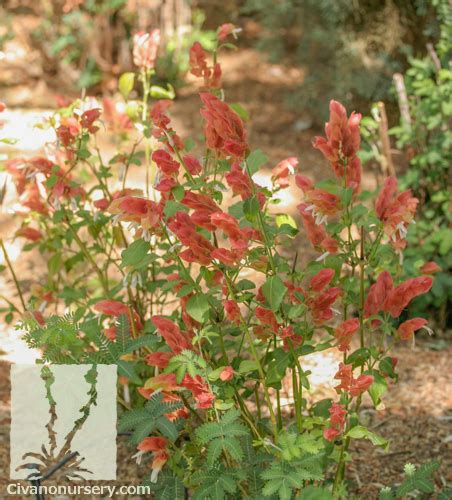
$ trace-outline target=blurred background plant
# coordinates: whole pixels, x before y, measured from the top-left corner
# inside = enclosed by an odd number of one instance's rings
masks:
[[[39,18],[39,22],[28,32],[30,45],[39,52],[42,59],[43,73],[50,82],[63,83],[65,87],[71,85],[78,89],[87,89],[104,92],[115,90],[117,77],[122,73],[132,68],[131,51],[133,33],[139,31],[147,32],[151,29],[160,28],[162,39],[161,58],[158,77],[161,82],[180,85],[184,74],[188,68],[188,51],[194,41],[198,40],[209,48],[215,32],[201,29],[205,19],[202,11],[191,6],[188,0],[149,1],[145,0],[48,0],[36,3],[25,1],[7,0],[4,7],[10,16],[18,11],[31,13]],[[0,45],[5,36],[12,36],[12,29],[6,29],[4,35],[0,33]]]
[[[385,125],[387,121],[382,102],[373,106],[371,116],[366,118],[363,123],[367,146],[367,151],[363,159],[369,162],[377,160],[385,174],[398,174],[401,189],[411,189],[420,201],[417,224],[410,228],[408,236],[409,243],[403,264],[404,271],[409,275],[415,275],[424,264],[434,261],[441,269],[436,274],[434,286],[430,292],[412,303],[412,314],[425,316],[428,309],[438,310],[437,320],[442,329],[451,324],[452,278],[450,272],[452,268],[451,187],[452,133],[450,128],[452,115],[452,73],[451,62],[452,40],[452,11],[448,1],[438,0],[435,4],[440,27],[439,39],[436,45],[427,42],[425,57],[409,59],[409,67],[405,75],[395,74],[393,92],[398,99],[400,111],[400,122],[388,131],[395,140],[398,151],[388,151],[385,147],[386,138]],[[397,172],[391,156],[397,152]]]
[[[437,36],[438,28],[433,4],[440,0],[416,0],[408,2],[401,0],[376,1],[372,0],[287,0],[283,1],[265,0],[247,0],[242,10],[243,14],[258,19],[263,31],[257,41],[257,46],[268,53],[270,58],[275,61],[287,58],[306,68],[306,74],[298,89],[287,98],[290,105],[309,112],[315,124],[322,124],[325,120],[324,113],[318,105],[324,99],[339,99],[348,106],[364,109],[371,102],[389,97],[393,72],[405,69],[408,55],[422,51],[428,38]]]

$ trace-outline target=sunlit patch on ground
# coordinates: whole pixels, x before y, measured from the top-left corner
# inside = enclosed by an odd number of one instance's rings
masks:
[[[24,153],[33,153],[42,149],[46,144],[55,140],[55,136],[54,131],[50,128],[39,126],[52,114],[48,111],[44,110],[35,110],[31,111],[20,109],[7,109],[2,114],[2,120],[4,124],[2,131],[2,137],[10,138],[16,141],[15,144],[7,145],[2,144],[2,150],[6,152],[13,152],[18,149]]]

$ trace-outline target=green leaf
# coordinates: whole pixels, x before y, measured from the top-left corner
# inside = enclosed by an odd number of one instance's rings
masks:
[[[187,312],[192,318],[201,323],[202,323],[207,319],[210,306],[206,296],[199,294],[191,296],[187,302],[186,307]]]
[[[285,352],[280,349],[276,349],[273,354],[273,359],[269,365],[268,370],[266,376],[267,384],[271,386],[279,386],[280,382],[285,375],[288,366],[290,362],[290,354]]]
[[[189,209],[177,201],[169,200],[165,202],[164,213],[167,217],[171,217],[174,216],[177,212],[182,211],[186,212]]]
[[[176,96],[174,88],[169,82],[166,89],[160,86],[155,85],[151,86],[150,90],[150,94],[153,99],[166,99],[173,100]]]
[[[125,101],[126,100],[127,100],[129,95],[133,88],[134,87],[135,73],[131,72],[125,72],[127,73],[123,73],[119,79],[118,86],[120,92]]]
[[[256,361],[252,360],[245,360],[240,363],[239,369],[239,373],[247,373],[255,371],[258,369],[258,365]]]
[[[251,175],[252,175],[258,171],[260,167],[268,161],[268,159],[266,155],[259,149],[256,150],[251,152],[247,158],[246,160],[249,171]]]
[[[166,437],[170,440],[174,442],[178,437],[178,430],[176,426],[173,422],[169,420],[165,417],[161,417],[156,420],[156,428],[160,431],[162,435]]]
[[[124,376],[128,379],[133,383],[137,385],[141,385],[142,381],[138,375],[136,374],[135,367],[134,363],[127,361],[118,359],[116,363],[118,367],[118,373],[123,376]]]
[[[418,491],[425,493],[432,493],[434,490],[434,484],[430,479],[433,474],[439,467],[439,462],[433,461],[421,466],[410,475],[406,477],[403,483],[398,488],[396,492],[398,496],[404,496],[411,492]]]
[[[298,232],[297,225],[295,221],[290,215],[286,214],[277,214],[275,220],[276,224],[278,228],[280,228],[280,232],[288,235],[294,237]]]
[[[379,499],[377,500],[395,500],[396,497],[395,496],[390,487],[386,487],[382,489],[381,488],[379,495]]]
[[[122,257],[122,266],[136,266],[141,263],[146,256],[150,248],[150,244],[142,239],[138,239],[129,245],[127,249],[123,250],[121,255]]]
[[[194,485],[196,485],[192,496],[192,500],[223,500],[226,498],[236,498],[231,494],[234,494],[237,488],[237,478],[233,476],[230,472],[224,469],[224,467],[218,467],[207,470],[209,471],[201,470],[197,471],[192,477]],[[226,492],[230,495],[226,497]]]
[[[142,484],[148,487],[151,491],[156,493],[153,497],[156,500],[185,500],[185,489],[181,480],[165,468],[159,475],[157,484],[151,481],[151,475],[147,476],[144,480]]]
[[[277,311],[281,304],[287,291],[287,289],[283,282],[279,276],[272,276],[267,279],[262,288],[263,293],[270,307],[273,311]]]
[[[256,196],[252,196],[244,201],[243,204],[243,211],[245,216],[247,220],[251,222],[255,222],[257,220],[259,212],[260,212],[260,207],[259,202]]]
[[[375,370],[370,373],[374,377],[374,381],[368,390],[374,404],[376,407],[381,401],[381,397],[387,390],[388,385],[387,384],[386,379]]]
[[[250,117],[249,114],[245,108],[239,104],[237,103],[232,103],[229,105],[231,109],[236,112],[243,121],[249,121]]]
[[[367,439],[371,441],[375,446],[381,447],[386,450],[388,449],[389,445],[388,441],[382,437],[372,432],[363,426],[358,425],[352,428],[347,432],[346,437],[357,439]]]
[[[171,191],[174,197],[177,202],[180,202],[184,197],[185,192],[183,187],[179,185],[180,186],[175,186]]]
[[[310,485],[303,488],[297,496],[295,500],[333,500],[333,495],[325,488],[319,487],[312,485]]]

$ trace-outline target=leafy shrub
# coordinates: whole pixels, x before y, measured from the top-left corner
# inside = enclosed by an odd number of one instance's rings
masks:
[[[39,49],[44,60],[45,72],[53,78],[55,74],[65,74],[65,84],[69,83],[67,78],[68,74],[79,89],[90,88],[100,84],[105,88],[109,88],[112,75],[115,79],[119,73],[130,68],[130,48],[132,44],[131,33],[149,17],[160,21],[153,23],[152,28],[158,29],[164,16],[158,3],[151,8],[134,10],[126,0],[101,0],[103,1],[69,2],[65,3],[50,1],[39,12],[41,21],[31,34],[33,46]],[[215,32],[202,30],[204,16],[201,10],[192,10],[186,1],[179,3],[177,16],[164,20],[172,22],[177,18],[179,22],[186,23],[169,30],[168,22],[164,26],[167,31],[161,33],[165,49],[160,61],[157,83],[170,83],[178,85],[182,83],[181,77],[188,70],[188,50],[195,40],[201,41],[204,45],[212,47]]]
[[[50,157],[10,159],[6,165],[20,195],[22,224],[16,235],[29,241],[24,250],[36,248],[47,258],[48,268],[44,286],[33,287],[27,303],[12,264],[6,259],[24,309],[9,303],[10,312],[19,312],[27,344],[42,351],[42,363],[116,363],[119,376],[118,402],[122,407],[120,430],[130,433],[137,460],[150,461],[152,471],[147,479],[158,498],[183,497],[187,488],[194,498],[329,498],[346,495],[344,478],[351,440],[366,439],[385,450],[389,443],[359,422],[362,401],[379,408],[390,381],[398,378],[388,346],[412,339],[416,331],[427,326],[425,318],[399,319],[412,300],[430,289],[434,280],[426,274],[404,281],[390,274],[405,246],[407,229],[414,217],[417,201],[409,192],[398,193],[396,178],[388,177],[374,204],[369,193],[361,190],[360,114],[348,114],[339,102],[331,101],[326,137],[315,137],[314,146],[330,161],[332,176],[316,185],[303,174],[294,178],[304,197],[298,208],[302,224],[277,209],[282,190],[288,187],[297,158],[283,159],[272,171],[272,187],[260,187],[253,176],[269,161],[261,150],[250,151],[241,107],[225,103],[217,54],[235,28],[231,24],[221,26],[212,55],[196,42],[190,51],[191,72],[202,80],[201,113],[205,125],[203,145],[179,137],[168,116],[169,100],[150,100],[166,91],[151,86],[156,50],[154,37],[136,37],[134,53],[143,90],[142,102],[128,102],[128,114],[105,102],[103,111],[89,100],[77,101],[57,112],[50,121],[57,139]],[[307,404],[310,372],[304,368],[303,356],[335,347],[344,355],[335,376],[337,397]],[[118,153],[106,161],[96,143],[101,120],[117,137]],[[292,245],[299,231],[313,248],[314,259],[300,264],[296,249],[290,254],[280,249]],[[130,168],[143,168],[146,180],[142,190],[128,186]],[[120,91],[127,100],[135,78],[127,74],[120,79]],[[283,379],[292,383],[288,405],[283,405],[281,394]],[[68,311],[64,316],[52,314],[53,309]],[[201,158],[192,147],[204,148]]]
[[[346,0],[312,0],[275,2],[271,0],[247,0],[243,10],[245,15],[256,16],[263,28],[263,33],[256,45],[268,53],[272,61],[279,61],[286,56],[307,70],[298,92],[293,92],[287,98],[291,106],[310,111],[318,126],[324,121],[325,109],[318,105],[326,99],[339,99],[349,105],[364,107],[369,103],[389,97],[393,72],[402,70],[406,62],[406,54],[422,45],[419,34],[426,25],[432,33],[436,30],[431,18],[429,3],[423,0],[412,2],[350,2]]]
[[[416,275],[423,266],[433,261],[437,266],[435,283],[430,292],[414,301],[411,307],[412,314],[422,314],[431,309],[438,310],[437,320],[442,329],[450,325],[450,310],[452,283],[450,272],[452,265],[452,246],[450,176],[452,134],[449,126],[452,114],[451,99],[452,70],[450,65],[452,26],[452,19],[448,2],[439,1],[437,6],[441,29],[440,39],[433,54],[420,59],[410,58],[410,66],[404,78],[408,100],[408,115],[400,118],[400,124],[389,131],[395,137],[398,148],[405,152],[408,162],[408,168],[399,181],[403,189],[410,188],[420,202],[418,222],[408,234],[408,240],[411,244],[406,251],[403,263],[404,271],[408,276]],[[366,125],[370,131],[370,142],[373,148],[368,157],[375,157],[375,153],[378,149],[376,133],[378,126],[374,120],[367,118]]]

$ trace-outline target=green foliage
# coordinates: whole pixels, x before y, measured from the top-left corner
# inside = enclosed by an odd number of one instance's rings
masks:
[[[263,293],[270,307],[274,311],[278,311],[281,304],[287,291],[286,287],[279,276],[273,276],[268,278],[262,287]]]
[[[231,495],[235,494],[237,490],[237,477],[235,473],[221,466],[219,466],[206,470],[201,470],[195,473],[192,478],[195,488],[192,498],[195,500],[221,500],[228,498],[228,494]]]
[[[119,432],[132,431],[131,442],[137,444],[154,431],[158,431],[165,437],[171,441],[175,441],[178,436],[178,428],[176,424],[168,419],[165,415],[181,408],[182,404],[178,402],[164,402],[162,393],[154,393],[151,397],[145,404],[143,408],[131,410],[124,413],[119,422],[118,429]]]
[[[406,61],[404,53],[411,51],[408,43],[413,42],[422,46],[422,38],[419,33],[429,20],[431,8],[425,0],[413,2],[351,2],[347,0],[291,0],[280,2],[269,0],[247,0],[242,12],[258,19],[263,29],[256,46],[268,53],[272,62],[288,59],[295,62],[307,70],[300,87],[287,98],[288,102],[302,110],[311,110],[311,115],[319,125],[325,117],[325,108],[319,109],[318,103],[334,98],[349,105],[388,98],[391,86],[392,74],[401,70]],[[386,35],[389,29],[392,34],[391,38]]]
[[[434,485],[431,479],[433,474],[436,472],[439,467],[439,462],[433,461],[418,467],[408,463],[404,467],[404,480],[401,485],[396,488],[386,487],[380,491],[379,500],[394,500],[400,498],[406,498],[407,495],[416,493],[421,494],[430,494],[434,492]]]
[[[152,85],[153,71],[143,70],[137,78],[123,77],[119,88],[125,98],[135,82],[142,85],[143,101],[126,103],[135,111],[116,116],[111,102],[101,115],[97,109],[79,113],[88,104],[83,98],[55,113],[49,121],[58,139],[54,147],[62,159],[57,166],[51,158],[17,159],[8,168],[29,214],[18,236],[31,240],[26,249],[38,249],[48,260],[45,285],[33,287],[31,300],[27,304],[2,241],[6,272],[11,274],[25,311],[22,325],[28,345],[41,349],[43,361],[116,364],[120,378],[118,401],[123,407],[118,431],[130,434],[133,447],[139,446],[138,459],[146,452],[153,472],[147,480],[158,498],[228,499],[232,498],[313,499],[347,498],[345,467],[352,439],[367,439],[376,446],[387,447],[386,441],[362,425],[360,408],[363,393],[368,392],[375,408],[379,409],[390,379],[398,379],[388,347],[402,340],[393,317],[387,313],[395,301],[392,288],[368,318],[366,300],[381,269],[393,269],[400,258],[388,234],[387,220],[378,218],[368,192],[361,192],[347,174],[359,175],[354,149],[360,138],[355,118],[345,119],[346,112],[336,103],[328,129],[351,139],[347,149],[337,137],[332,142],[331,178],[304,195],[306,210],[300,205],[302,221],[273,212],[288,169],[276,169],[267,188],[255,183],[252,175],[268,162],[261,150],[249,151],[244,124],[228,106],[220,89],[210,87],[202,115],[206,122],[204,155],[187,156],[195,140],[183,142],[172,127],[166,102],[154,103],[152,99],[165,93]],[[334,400],[311,401],[309,374],[302,357],[331,347],[340,348],[344,364],[334,377],[341,382]],[[118,153],[105,163],[96,136],[104,118],[118,140]],[[318,256],[306,264],[290,249],[298,232],[309,240]],[[426,473],[407,468],[411,487],[427,490]],[[139,166],[146,179],[141,192],[127,178],[131,166]],[[49,316],[49,301],[53,311],[72,311],[64,317]],[[216,62],[221,40],[215,40],[214,54],[205,55]],[[124,123],[135,131],[132,139],[116,122]],[[398,269],[392,275],[395,287],[402,285]],[[338,325],[333,311],[350,320]],[[163,182],[162,195],[153,192]],[[336,469],[333,484],[329,466]],[[29,195],[33,197],[33,207],[26,203]],[[118,120],[108,120],[109,110]],[[428,279],[417,286],[431,286]],[[354,228],[362,228],[361,238]],[[94,371],[88,377],[94,383]]]
[[[365,428],[365,427],[359,425],[351,428],[346,435],[347,436],[356,439],[367,439],[373,443],[376,446],[382,447],[383,449],[387,450],[389,444],[387,440]]]
[[[180,383],[187,372],[192,377],[205,373],[206,367],[207,367],[206,363],[202,358],[192,351],[188,350],[183,350],[181,353],[172,357],[166,369],[169,372],[175,372],[177,382]]]
[[[236,438],[248,435],[246,427],[238,421],[240,414],[239,410],[232,409],[224,414],[219,422],[211,422],[201,425],[196,431],[196,437],[200,444],[207,446],[207,463],[211,466],[217,463],[222,453],[238,462],[242,461],[244,453],[240,440]]]
[[[420,202],[418,207],[416,224],[410,227],[408,235],[408,246],[404,255],[403,267],[406,274],[410,276],[418,275],[423,264],[434,260],[443,270],[435,275],[435,282],[430,293],[416,299],[409,308],[414,316],[424,315],[430,308],[439,311],[436,317],[440,327],[445,328],[450,321],[450,305],[452,298],[452,278],[450,274],[452,267],[452,246],[450,176],[450,167],[452,160],[452,132],[450,128],[450,122],[452,115],[452,75],[451,58],[452,36],[452,14],[447,0],[439,0],[434,3],[440,28],[439,39],[434,49],[437,60],[428,55],[422,58],[409,58],[410,66],[404,77],[408,98],[410,122],[402,116],[398,125],[390,130],[399,148],[405,151],[408,157],[409,165],[405,173],[399,180],[400,189],[410,189]],[[368,135],[369,147],[362,160],[378,157],[377,134],[378,124],[370,117],[363,122]]]
[[[125,57],[125,50],[131,53],[132,35],[143,25],[138,21],[143,11],[131,9],[126,0],[109,0],[83,1],[75,7],[68,7],[62,10],[61,3],[51,0],[42,7],[41,22],[32,32],[34,47],[42,53],[47,65],[47,71],[64,73],[67,80],[69,74],[80,89],[96,86],[112,73],[122,66],[126,69],[130,56]],[[155,80],[156,84],[171,83],[178,85],[182,84],[182,77],[188,71],[189,49],[195,41],[199,41],[208,48],[212,48],[215,35],[213,31],[202,30],[205,17],[202,11],[196,9],[191,12],[191,23],[179,27],[165,37],[165,50],[159,59],[158,70]],[[150,89],[153,99],[174,98],[174,89],[170,86],[168,91],[159,85],[153,85]],[[126,100],[134,86],[132,73],[126,72],[120,83],[120,91]],[[181,39],[180,32],[182,27],[187,31]],[[7,38],[0,36],[0,44]],[[153,12],[154,16],[159,17],[161,13]],[[190,9],[190,5],[186,5],[184,9]]]
[[[150,476],[145,479],[142,484],[150,488],[153,493],[153,498],[156,500],[185,500],[185,488],[183,482],[169,471],[165,470],[160,474],[158,483],[155,483],[150,480]]]
[[[262,478],[267,482],[261,492],[266,496],[278,495],[280,500],[290,500],[293,496],[294,491],[301,489],[305,481],[320,480],[323,478],[323,470],[320,461],[314,457],[306,456],[308,457],[289,463],[285,462],[275,463],[271,464],[269,469],[262,473]]]
[[[77,363],[84,351],[85,343],[79,335],[79,329],[78,324],[73,314],[69,313],[63,316],[50,316],[44,325],[40,325],[34,318],[25,319],[17,325],[17,330],[26,330],[23,339],[31,349],[39,349],[42,353],[42,362],[47,362],[63,364],[68,364]]]
[[[447,320],[446,316],[452,297],[452,279],[449,272],[452,267],[452,231],[450,227],[452,220],[450,209],[451,199],[449,180],[449,171],[452,160],[452,132],[449,125],[452,115],[452,75],[451,58],[452,36],[452,14],[446,1],[437,2],[438,16],[441,23],[441,37],[435,48],[441,65],[440,70],[430,57],[409,60],[411,66],[406,75],[406,86],[410,101],[411,126],[402,120],[400,125],[392,130],[400,148],[409,147],[414,151],[409,168],[401,181],[402,187],[411,188],[420,201],[418,212],[420,216],[415,227],[410,231],[409,242],[413,244],[407,250],[404,266],[407,273],[413,273],[422,263],[434,260],[442,269],[442,273],[436,274],[434,287],[431,293],[417,300],[413,305],[413,313],[418,314],[431,307],[439,310],[441,326],[445,328]]]
[[[301,458],[302,455],[309,454],[318,454],[323,448],[323,439],[319,433],[307,433],[299,434],[292,432],[288,432],[280,435],[278,445],[281,449],[281,457],[287,462]]]

